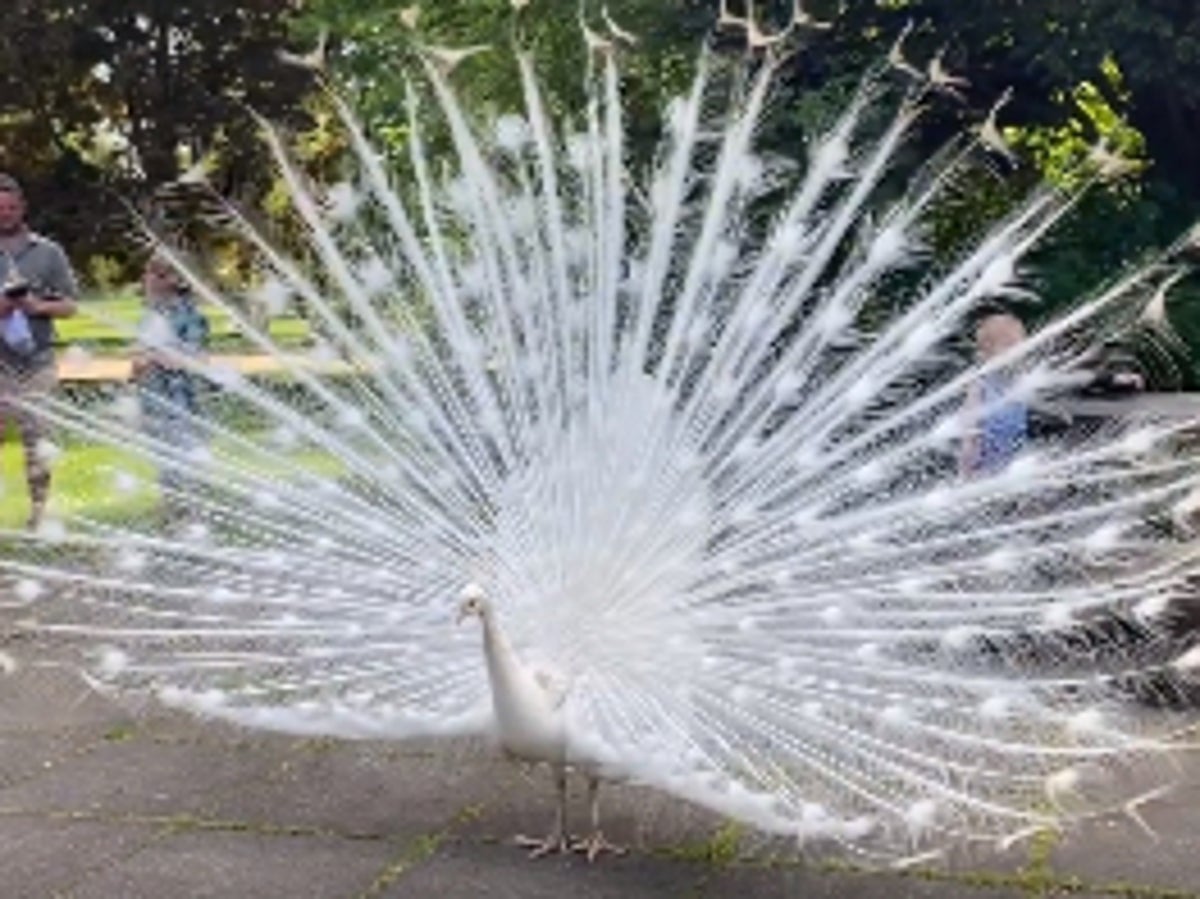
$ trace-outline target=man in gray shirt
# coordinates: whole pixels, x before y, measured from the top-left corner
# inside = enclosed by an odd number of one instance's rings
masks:
[[[31,508],[28,525],[31,530],[39,526],[49,492],[50,480],[46,443],[48,435],[47,423],[37,413],[37,402],[55,387],[57,379],[53,342],[55,334],[53,320],[74,315],[77,308],[78,287],[67,257],[58,244],[29,230],[25,221],[26,203],[18,181],[0,172],[0,416],[13,419],[22,437]]]

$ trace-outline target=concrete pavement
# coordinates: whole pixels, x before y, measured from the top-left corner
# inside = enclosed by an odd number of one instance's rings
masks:
[[[541,832],[552,810],[547,779],[493,758],[480,747],[290,739],[199,721],[155,708],[127,709],[89,692],[70,670],[53,664],[65,650],[15,633],[0,610],[0,648],[25,663],[14,675],[0,679],[0,897],[147,897],[427,897],[614,897],[850,897],[854,899],[994,899],[1023,896],[1200,897],[1200,789],[1184,790],[1144,812],[1161,837],[1154,841],[1128,821],[1104,822],[1057,844],[1043,840],[1003,856],[981,853],[953,860],[949,868],[875,873],[838,859],[770,859],[766,849],[706,813],[647,791],[617,786],[606,795],[606,832],[633,848],[628,856],[591,865],[575,857],[529,862],[505,840],[517,831]],[[571,812],[585,815],[583,795],[577,795]]]

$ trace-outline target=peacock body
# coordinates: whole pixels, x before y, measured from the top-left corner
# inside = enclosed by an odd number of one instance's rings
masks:
[[[1172,522],[1200,484],[1200,460],[1179,450],[1191,422],[1108,427],[1031,446],[1003,470],[964,477],[954,461],[974,425],[962,412],[970,386],[995,373],[1006,377],[991,403],[1050,404],[1079,385],[1096,335],[1135,315],[1169,270],[1161,261],[1115,282],[996,357],[973,361],[960,340],[986,305],[1028,299],[1017,278],[1021,260],[1074,200],[1044,188],[948,262],[926,251],[926,220],[985,150],[966,138],[897,189],[889,174],[934,82],[911,82],[889,120],[877,114],[898,73],[873,72],[847,110],[794,161],[756,152],[775,60],[751,62],[747,81],[726,78],[720,57],[703,57],[692,90],[670,106],[648,180],[635,177],[626,150],[615,39],[592,37],[588,104],[576,134],[550,121],[528,56],[516,57],[527,108],[483,126],[457,102],[445,53],[425,52],[422,71],[437,117],[408,96],[409,156],[393,174],[335,97],[357,168],[351,181],[324,192],[308,184],[274,130],[266,129],[308,243],[302,265],[228,207],[227,224],[256,255],[262,282],[249,298],[223,296],[183,254],[164,248],[204,303],[231,319],[283,377],[272,383],[191,355],[176,361],[219,386],[195,425],[205,439],[186,449],[146,435],[128,394],[103,407],[56,399],[43,410],[71,439],[115,445],[114,492],[136,497],[157,468],[184,472],[188,521],[167,533],[146,514],[104,519],[61,513],[36,535],[7,534],[24,549],[2,562],[40,628],[83,638],[94,682],[251,727],[356,739],[476,734],[493,729],[510,753],[648,784],[779,835],[896,855],[964,840],[995,840],[1123,807],[1163,786],[1183,720],[1133,704],[1140,683],[1160,692],[1186,688],[1198,659],[1159,631],[1200,554]],[[296,349],[254,325],[243,300],[305,316],[314,341]],[[1089,621],[1119,612],[1139,638],[1097,635]],[[453,625],[466,583],[484,630]],[[429,158],[429,128],[444,132],[454,160]],[[70,599],[39,611],[47,587]]]

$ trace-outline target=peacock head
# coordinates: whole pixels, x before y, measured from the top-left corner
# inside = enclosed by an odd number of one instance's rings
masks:
[[[479,585],[471,583],[464,588],[460,596],[461,601],[457,620],[460,625],[467,617],[476,616],[483,620],[487,611],[486,593]]]

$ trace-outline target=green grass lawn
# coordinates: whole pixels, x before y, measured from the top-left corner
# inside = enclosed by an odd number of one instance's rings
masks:
[[[149,464],[116,447],[93,445],[77,445],[69,448],[55,463],[49,512],[55,515],[83,514],[109,520],[130,518],[151,510],[156,502],[156,491],[149,486],[127,493],[116,491],[114,484],[114,470],[126,470],[148,484],[153,484],[154,470]],[[0,451],[0,528],[16,528],[23,526],[29,511],[21,445],[10,432]]]
[[[128,521],[152,513],[158,503],[155,467],[136,453],[115,446],[69,441],[54,465],[49,513],[67,518],[78,514],[104,521]],[[118,355],[128,352],[131,336],[144,311],[142,300],[133,290],[84,300],[81,314],[56,323],[60,345],[80,345],[100,355]],[[22,527],[29,512],[21,445],[12,427],[0,432],[0,528]],[[326,454],[312,451],[291,454],[274,464],[254,466],[261,473],[283,475],[297,469],[338,479],[344,472],[339,462]],[[227,312],[211,306],[201,306],[210,323],[212,351],[236,353],[256,351],[238,331]],[[311,332],[307,322],[299,317],[287,316],[270,320],[268,333],[279,346],[300,346],[310,342]],[[116,472],[125,472],[135,477],[139,485],[135,490],[117,490]],[[230,446],[219,443],[212,448],[218,458],[228,453]],[[244,423],[253,431],[253,423]]]
[[[141,298],[132,291],[83,300],[78,316],[56,322],[60,344],[66,345],[80,344],[100,353],[119,353],[127,349],[130,338],[145,310]],[[201,310],[210,322],[210,350],[236,351],[240,348],[250,348],[244,337],[240,334],[227,312],[215,307],[202,305]],[[307,321],[295,316],[285,316],[270,320],[268,331],[273,340],[283,346],[303,344],[311,338]]]
[[[114,446],[89,443],[66,444],[63,453],[54,463],[49,511],[51,515],[67,517],[78,515],[105,521],[127,521],[152,513],[157,504],[156,473],[153,465],[133,452]],[[23,526],[29,511],[21,444],[10,428],[0,449],[0,528],[18,528]],[[339,461],[323,453],[306,451],[279,458],[278,463],[252,466],[258,473],[284,475],[297,469],[338,479],[344,471]],[[117,490],[116,472],[125,472],[137,478],[139,486],[132,490]],[[228,447],[217,444],[213,453],[219,457],[226,454]]]

